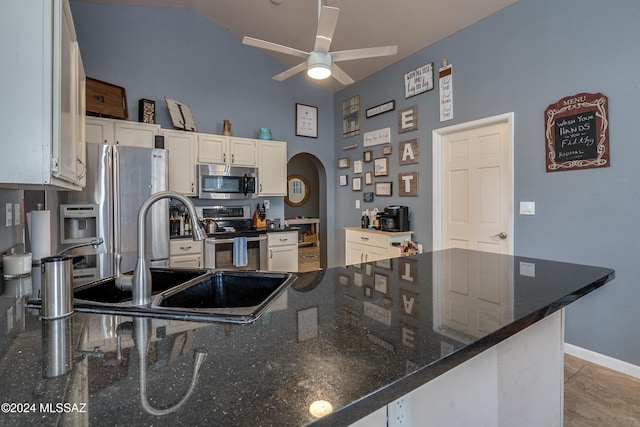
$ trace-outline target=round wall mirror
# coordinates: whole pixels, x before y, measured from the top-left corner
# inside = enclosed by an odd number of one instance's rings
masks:
[[[287,179],[287,194],[285,197],[285,201],[288,205],[293,206],[301,206],[308,200],[310,191],[309,185],[306,179],[299,175],[290,175]]]

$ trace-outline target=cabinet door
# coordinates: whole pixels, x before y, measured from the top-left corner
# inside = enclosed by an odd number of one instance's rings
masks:
[[[268,261],[268,271],[274,271],[297,272],[298,268],[298,258],[297,243],[296,245],[280,246],[269,248]]]
[[[260,196],[285,196],[287,189],[287,146],[286,142],[269,141],[260,141],[258,144],[258,168],[259,178],[258,180]]]
[[[85,123],[86,143],[105,144],[114,144],[114,125],[113,120],[93,117],[87,117]]]
[[[140,147],[147,148],[154,148],[155,136],[160,133],[160,125],[124,121],[120,121],[115,123],[114,136],[115,134],[115,144],[119,145]]]
[[[196,190],[195,181],[195,135],[189,132],[169,131],[164,131],[164,146],[168,153],[168,172],[169,190],[173,191],[186,195],[195,195]]]
[[[198,134],[198,162],[202,163],[226,164],[226,146],[227,140],[226,136],[214,135]]]
[[[60,30],[54,38],[54,42],[60,49],[60,63],[54,63],[53,77],[55,82],[59,82],[59,86],[54,86],[59,90],[54,90],[53,151],[54,164],[53,175],[59,178],[78,184],[83,181],[86,173],[85,167],[84,130],[84,101],[81,97],[84,93],[85,77],[70,10],[68,2],[63,2],[61,13],[61,23]]]
[[[347,242],[345,256],[347,265],[365,262],[372,262],[374,261],[388,258],[388,252],[384,249],[379,247],[361,244],[357,243]]]
[[[348,265],[356,264],[365,262],[365,256],[364,245],[352,243],[347,243],[346,247],[345,260],[345,264]]]
[[[257,166],[256,157],[256,140],[245,138],[229,137],[229,151],[230,158],[227,159],[229,164],[236,166]]]

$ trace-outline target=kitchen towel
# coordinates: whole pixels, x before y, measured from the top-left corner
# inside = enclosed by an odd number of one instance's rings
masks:
[[[33,261],[39,261],[43,258],[51,256],[51,231],[50,210],[34,210],[29,213],[30,221],[28,217],[29,236],[31,248],[32,258]]]
[[[233,262],[234,266],[239,267],[243,267],[248,264],[247,253],[247,237],[235,237],[233,243]]]

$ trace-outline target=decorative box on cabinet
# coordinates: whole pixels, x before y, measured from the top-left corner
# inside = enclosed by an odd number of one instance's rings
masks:
[[[399,257],[401,254],[399,247],[392,244],[394,243],[402,243],[407,240],[411,240],[411,232],[388,232],[376,230],[369,230],[355,227],[345,229],[345,262],[347,265],[373,261],[390,258]]]
[[[68,0],[45,0],[36,2],[14,1],[0,3],[0,53],[4,59],[0,91],[3,101],[0,106],[0,127],[3,133],[3,140],[15,145],[14,149],[4,151],[0,161],[0,186],[23,188],[39,187],[79,190],[85,185],[86,157],[84,127],[85,105],[85,75]]]
[[[267,233],[268,251],[268,271],[275,271],[298,272],[298,235],[296,231],[286,232]]]

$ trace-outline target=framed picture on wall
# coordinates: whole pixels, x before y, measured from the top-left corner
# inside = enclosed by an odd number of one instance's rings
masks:
[[[388,176],[389,174],[389,158],[387,157],[382,157],[374,159],[374,174],[376,177],[379,176]]]
[[[361,191],[362,189],[362,178],[360,177],[353,177],[352,180],[352,190],[355,191]]]
[[[296,103],[296,136],[316,138],[318,137],[318,130],[317,126],[318,116],[318,108],[316,107],[298,103]]]

